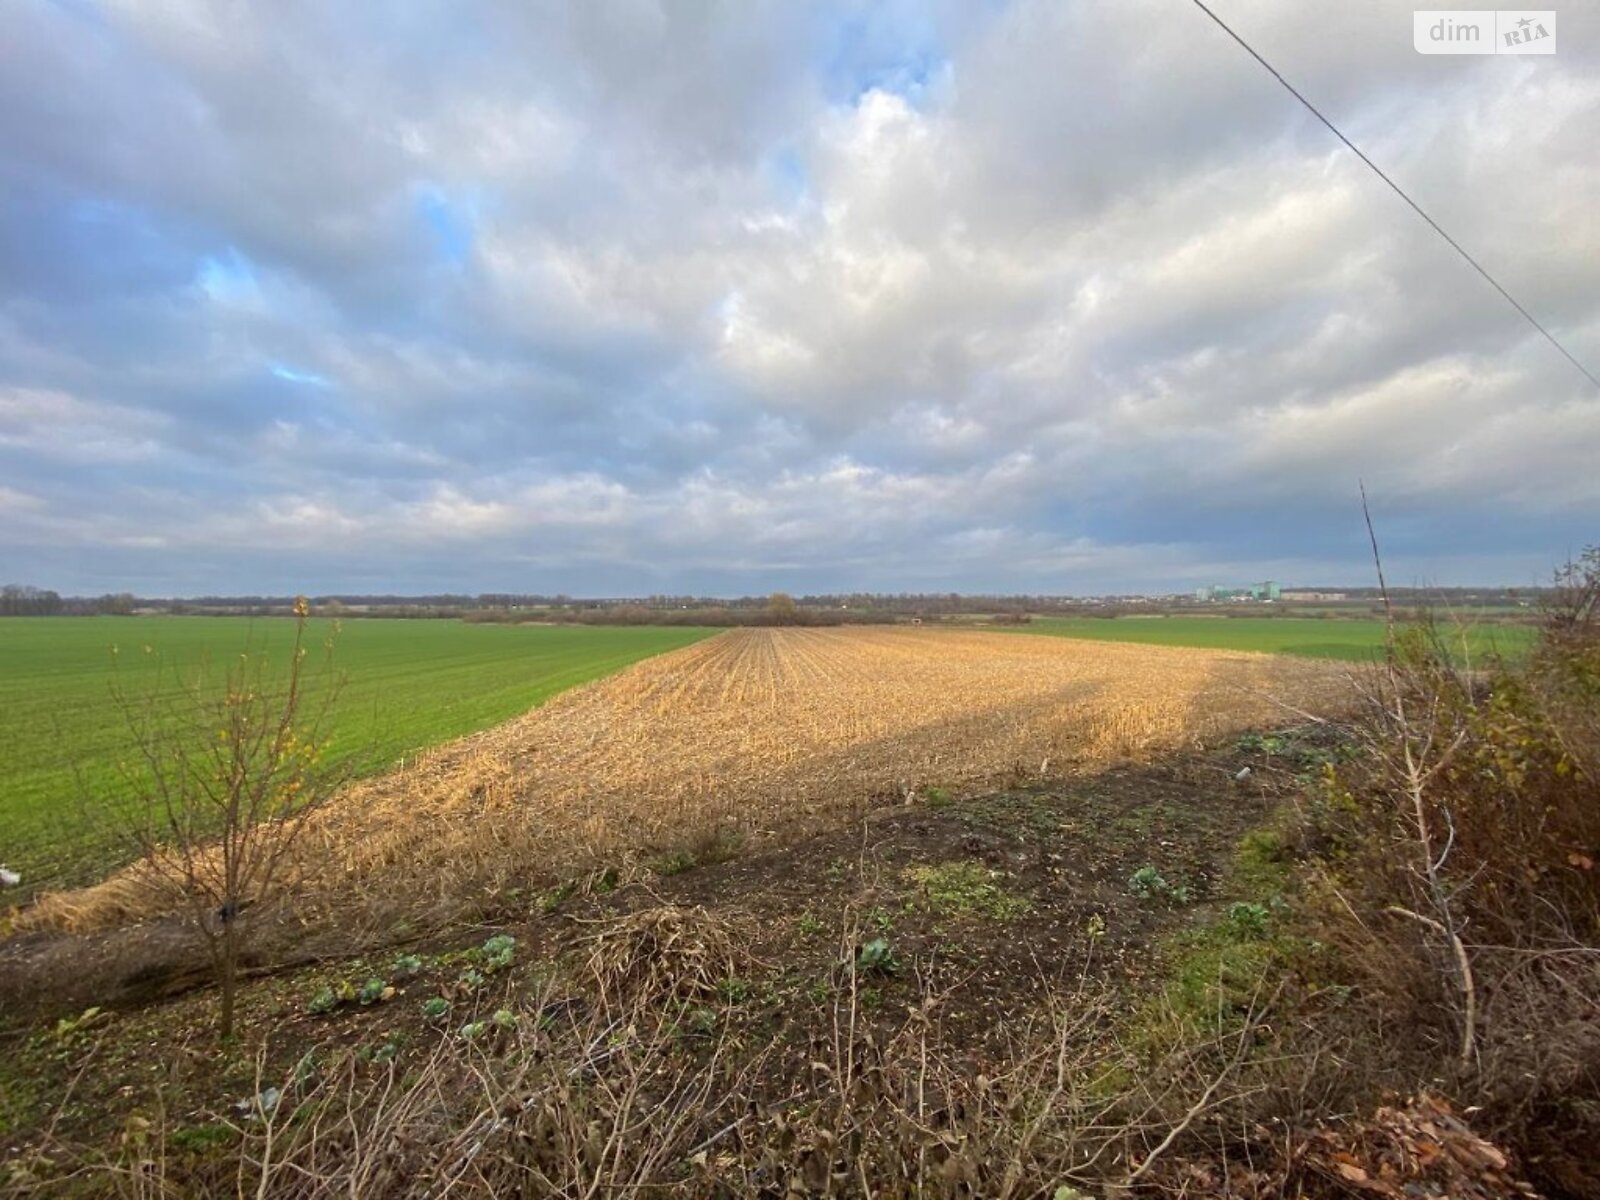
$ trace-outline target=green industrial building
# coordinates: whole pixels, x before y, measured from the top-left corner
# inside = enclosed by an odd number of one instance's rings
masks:
[[[1261,601],[1278,601],[1281,596],[1281,588],[1277,581],[1268,580],[1260,583],[1239,587],[1210,586],[1198,588],[1195,594],[1196,600],[1204,602]]]

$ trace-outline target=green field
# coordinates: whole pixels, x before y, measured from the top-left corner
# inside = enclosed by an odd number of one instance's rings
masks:
[[[207,655],[220,666],[248,648],[281,663],[294,634],[288,619],[156,617],[0,618],[0,861],[25,874],[25,892],[48,880],[92,874],[113,852],[92,814],[97,799],[113,799],[119,785],[118,762],[132,750],[127,721],[112,697],[113,671],[126,693],[145,696],[154,686],[172,687],[178,671],[193,672]],[[646,657],[685,646],[717,631],[693,628],[467,625],[449,620],[345,620],[335,639],[333,670],[346,678],[331,721],[334,753],[356,755],[372,766],[391,763],[403,754],[502,722],[572,686],[598,678]],[[310,622],[306,642],[316,656],[332,629],[327,621]]]
[[[1085,639],[1217,649],[1243,650],[1353,661],[1372,661],[1381,654],[1385,640],[1385,624],[1377,619],[1243,618],[1165,616],[1110,618],[1037,618],[1026,626],[996,627],[1010,631]],[[1495,651],[1513,658],[1525,652],[1536,634],[1531,626],[1503,624],[1468,624],[1459,629],[1442,621],[1438,627],[1452,649],[1463,648],[1474,659]]]

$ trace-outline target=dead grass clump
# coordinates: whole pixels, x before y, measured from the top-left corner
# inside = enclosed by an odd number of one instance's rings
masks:
[[[684,908],[666,904],[602,922],[599,929],[579,940],[578,949],[584,954],[582,975],[608,1003],[662,1005],[713,1000],[733,982],[749,976],[750,961],[740,948],[740,940],[726,922],[718,920],[702,907]]]
[[[179,911],[185,907],[183,892],[171,884],[162,872],[138,863],[89,888],[44,894],[32,905],[12,915],[4,932],[31,932],[41,930],[57,930],[69,933],[84,933],[133,924],[155,915]]]

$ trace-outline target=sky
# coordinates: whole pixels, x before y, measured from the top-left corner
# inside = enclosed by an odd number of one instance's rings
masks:
[[[513,591],[596,595],[840,590],[1125,593],[1274,578],[1293,585],[1372,582],[1357,486],[1364,481],[1395,584],[1533,583],[1600,534],[1600,393],[1258,65],[1187,0],[964,0],[958,3],[570,2],[331,4],[318,0],[7,0],[0,4],[0,579],[76,594]],[[1462,243],[1580,359],[1600,372],[1600,1],[1560,7],[1554,56],[1419,56],[1410,7],[1384,1],[1215,0],[1214,7]]]

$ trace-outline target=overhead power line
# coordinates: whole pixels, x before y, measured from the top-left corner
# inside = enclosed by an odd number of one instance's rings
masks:
[[[1193,0],[1194,4],[1235,41],[1364,163],[1475,270],[1562,355],[1599,390],[1600,378],[1580,361],[1464,248],[1448,233],[1386,173],[1359,148],[1327,117],[1260,54],[1201,0]]]

